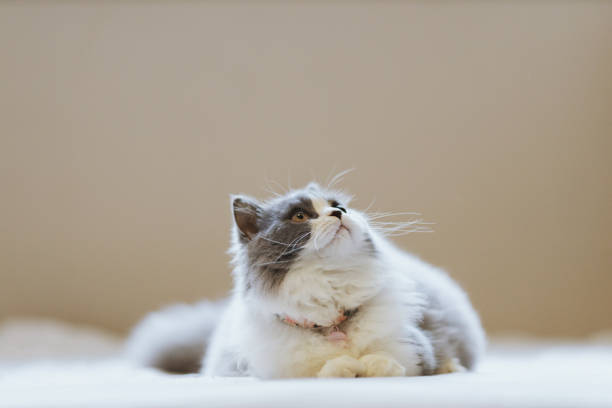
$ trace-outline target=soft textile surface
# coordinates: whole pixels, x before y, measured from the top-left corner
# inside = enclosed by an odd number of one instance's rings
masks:
[[[477,372],[413,378],[262,381],[242,378],[206,378],[196,375],[181,376],[165,374],[152,370],[133,367],[119,357],[120,340],[96,330],[81,329],[48,322],[12,322],[0,327],[0,407],[228,407],[286,407],[327,405],[337,407],[446,407],[502,407],[506,406],[539,407],[612,407],[612,344],[604,341],[583,343],[495,342]]]

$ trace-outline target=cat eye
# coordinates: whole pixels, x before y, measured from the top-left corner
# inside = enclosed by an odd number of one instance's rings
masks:
[[[291,221],[297,223],[301,223],[307,221],[309,217],[308,216],[303,210],[299,209],[296,209],[298,210],[295,210],[291,218]]]
[[[344,207],[338,202],[334,200],[335,201],[332,201],[330,205],[335,208],[336,208],[345,213],[347,213],[347,211],[345,207]]]

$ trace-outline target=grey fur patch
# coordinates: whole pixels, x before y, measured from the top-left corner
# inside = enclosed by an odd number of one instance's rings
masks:
[[[202,358],[209,340],[226,305],[226,300],[215,302],[201,302],[191,305],[182,304],[169,306],[150,314],[139,323],[132,331],[125,345],[125,357],[138,365],[153,367],[172,373],[194,373],[200,370]]]
[[[480,348],[483,337],[479,324],[474,331],[475,322],[471,320],[459,308],[450,308],[444,304],[437,293],[428,290],[420,284],[420,291],[427,294],[428,306],[424,313],[419,328],[430,338],[435,351],[436,369],[454,357],[458,358],[462,366],[470,370],[474,369],[481,352]]]
[[[286,196],[283,200],[277,200],[261,208],[259,221],[260,231],[246,245],[248,261],[247,278],[247,285],[257,285],[265,290],[272,290],[278,287],[282,281],[301,251],[304,245],[309,241],[311,233],[311,227],[309,222],[297,223],[292,222],[291,218],[294,212],[299,209],[303,211],[311,218],[315,218],[319,216],[315,210],[310,197],[303,194]]]
[[[195,345],[191,345],[181,348],[172,349],[171,352],[159,355],[157,360],[153,361],[151,365],[156,368],[170,373],[181,374],[198,373],[201,368],[201,362],[205,351],[202,345],[197,344]]]
[[[239,246],[238,256],[234,262],[245,275],[244,290],[251,290],[255,287],[265,290],[273,290],[279,287],[287,273],[298,258],[305,244],[310,240],[312,231],[310,222],[296,223],[290,221],[294,211],[299,208],[312,219],[320,217],[313,205],[314,197],[326,199],[332,206],[339,206],[339,211],[346,212],[344,206],[350,201],[348,197],[339,192],[327,191],[315,184],[311,184],[305,188],[294,191],[261,204],[252,198],[241,196],[233,197],[232,203],[236,230]],[[365,240],[365,250],[374,255],[376,251],[370,238]]]

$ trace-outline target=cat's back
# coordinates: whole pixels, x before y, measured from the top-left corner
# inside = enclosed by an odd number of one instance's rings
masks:
[[[383,246],[385,255],[393,269],[399,273],[410,278],[415,283],[415,292],[425,300],[421,318],[420,328],[428,333],[434,340],[438,360],[444,360],[451,356],[457,356],[464,367],[470,369],[474,368],[478,360],[484,352],[486,341],[485,334],[478,315],[465,291],[445,271],[430,264],[392,245],[388,244]]]

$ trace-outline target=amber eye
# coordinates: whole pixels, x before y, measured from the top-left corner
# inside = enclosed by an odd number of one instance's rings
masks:
[[[299,223],[304,222],[308,220],[308,216],[305,212],[301,210],[298,210],[292,215],[291,220],[293,222]]]

